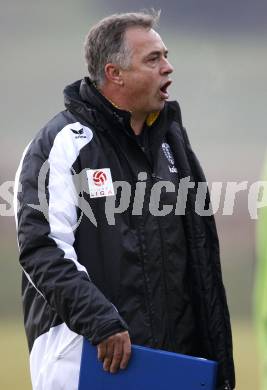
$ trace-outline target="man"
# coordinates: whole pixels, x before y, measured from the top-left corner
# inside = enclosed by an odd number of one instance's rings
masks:
[[[23,297],[26,333],[29,341],[32,384],[34,389],[77,389],[82,341],[82,335],[98,347],[98,358],[103,362],[104,369],[112,373],[127,367],[132,343],[213,359],[219,362],[218,389],[234,389],[234,376],[230,322],[221,275],[216,228],[212,217],[202,218],[194,212],[195,187],[189,191],[185,213],[176,212],[179,181],[189,176],[194,182],[206,180],[190,147],[182,122],[178,103],[167,101],[172,67],[167,58],[169,52],[154,28],[160,14],[132,13],[111,16],[101,21],[90,30],[85,43],[85,54],[90,76],[65,88],[65,109],[46,125],[27,148],[17,174],[18,200],[18,238],[20,249],[20,262],[23,268]]]

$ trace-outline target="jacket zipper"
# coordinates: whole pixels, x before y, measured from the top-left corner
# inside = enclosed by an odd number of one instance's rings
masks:
[[[150,296],[147,278],[144,264],[145,258],[143,247],[143,241],[141,235],[140,229],[138,227],[138,231],[141,250],[142,263],[145,284],[146,296],[148,297],[147,301],[148,311],[150,323],[152,339],[155,346],[158,341],[154,334],[153,321],[153,315],[149,298]],[[149,174],[152,180],[152,182],[162,178],[156,176],[150,161],[147,156],[145,150],[134,138],[129,135],[135,142],[137,146],[142,152],[144,156],[148,163],[149,169]],[[164,265],[165,261],[163,258],[162,261],[164,279],[165,301],[167,308],[168,335],[170,339],[171,346],[175,351],[174,345],[172,345],[172,340],[169,327],[169,309],[167,301],[168,301],[167,296],[167,284],[166,282]],[[162,252],[162,257],[164,257],[163,242],[162,236],[161,227],[158,220],[158,224],[159,228]],[[143,228],[143,221],[144,220],[140,219],[142,228]],[[122,151],[123,156],[125,151]]]
[[[165,303],[167,310],[166,309],[167,315],[167,329],[170,345],[172,349],[173,352],[175,352],[175,348],[174,337],[171,326],[170,325],[170,316],[169,318],[170,309],[168,301],[168,286],[166,278],[166,266],[165,268],[166,262],[165,248],[161,224],[159,218],[157,218],[157,222],[159,229],[160,239],[161,251],[162,257],[161,255],[161,260],[163,276],[164,289],[165,299]],[[153,172],[152,177],[155,182],[158,178]]]
[[[175,351],[175,347],[173,343],[174,338],[172,338],[172,333],[170,328],[170,324],[169,313],[170,312],[168,302],[168,290],[166,278],[165,265],[166,260],[165,259],[165,250],[164,241],[162,235],[161,225],[159,220],[157,217],[157,222],[159,229],[161,246],[161,250],[162,254],[161,259],[163,273],[164,287],[165,298],[165,302],[167,309],[167,330],[170,344],[173,351]],[[153,168],[150,161],[147,156],[145,151],[145,147],[141,147],[137,141],[137,146],[140,148],[146,159],[148,163],[150,168],[150,172],[149,173],[152,180],[152,183],[154,183],[159,179],[161,180],[162,178],[157,176],[154,172],[155,172],[155,166],[153,170]],[[151,323],[151,327],[153,340],[155,344],[159,341],[154,336],[154,332],[152,322],[153,315],[151,309],[149,302],[148,301],[150,319]],[[143,267],[143,271],[145,276],[145,280],[148,297],[149,297],[148,282],[147,284],[146,274],[144,269]],[[142,252],[142,258],[144,258],[144,254]],[[143,221],[142,224],[143,226]]]
[[[156,338],[155,337],[153,325],[153,316],[150,301],[149,296],[150,298],[150,295],[147,278],[145,268],[145,263],[144,265],[145,260],[145,256],[143,248],[143,241],[141,235],[140,228],[137,227],[139,237],[141,252],[142,263],[143,273],[144,277],[145,293],[147,297],[146,301],[147,301],[148,312],[150,324],[152,340],[153,341],[153,345],[156,346],[157,342]],[[140,219],[141,225],[143,229],[143,221],[144,220]]]

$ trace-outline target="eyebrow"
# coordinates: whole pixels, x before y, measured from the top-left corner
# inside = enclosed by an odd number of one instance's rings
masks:
[[[154,55],[158,55],[162,54],[162,51],[160,50],[156,50],[154,51],[153,51],[146,55],[145,58],[149,58],[149,57]],[[167,49],[163,51],[164,55],[167,55],[169,52]]]

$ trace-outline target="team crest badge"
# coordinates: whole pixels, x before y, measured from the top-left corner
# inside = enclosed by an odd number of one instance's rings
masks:
[[[104,197],[109,196],[113,196],[114,194],[114,189],[112,179],[111,172],[109,168],[104,168],[102,169],[90,169],[86,171],[88,182],[90,198]]]

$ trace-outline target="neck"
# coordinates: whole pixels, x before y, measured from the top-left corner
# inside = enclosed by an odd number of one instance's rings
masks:
[[[147,116],[146,114],[140,114],[132,113],[131,122],[131,126],[135,134],[138,135],[142,132],[143,127]]]
[[[120,90],[117,88],[110,88],[110,86],[106,84],[106,85],[103,86],[98,88],[99,92],[116,107],[126,111],[130,111],[125,105],[124,101],[123,96],[121,96]]]
[[[120,94],[118,90],[117,91],[109,88],[107,84],[101,88],[99,88],[99,90],[103,95],[107,99],[116,107],[123,110],[131,112],[131,126],[133,130],[136,135],[139,135],[142,131],[147,115],[146,113],[138,113],[131,110],[125,103],[125,98]]]

